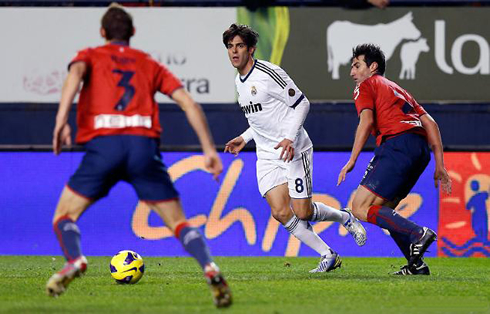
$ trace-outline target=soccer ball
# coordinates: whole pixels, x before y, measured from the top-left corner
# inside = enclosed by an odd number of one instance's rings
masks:
[[[144,264],[143,260],[140,255],[133,251],[128,250],[124,250],[117,253],[112,259],[110,263],[110,269],[112,277],[119,283],[124,284],[134,284],[138,282],[142,277],[144,273]]]

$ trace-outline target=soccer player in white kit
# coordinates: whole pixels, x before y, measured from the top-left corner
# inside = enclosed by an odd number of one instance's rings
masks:
[[[303,125],[311,104],[283,69],[266,61],[254,59],[254,54],[259,35],[248,26],[232,24],[223,34],[223,43],[227,47],[229,59],[238,72],[235,82],[237,88],[239,104],[247,119],[250,127],[243,133],[226,144],[225,151],[237,155],[250,140],[255,140],[257,151],[257,178],[260,193],[267,201],[271,208],[272,216],[284,226],[287,231],[320,254],[321,258],[318,267],[309,272],[327,272],[340,267],[342,262],[339,255],[330,248],[314,231],[309,221],[335,221],[344,225],[359,246],[365,245],[366,231],[348,209],[338,210],[319,202],[312,202],[312,161],[313,145]]]

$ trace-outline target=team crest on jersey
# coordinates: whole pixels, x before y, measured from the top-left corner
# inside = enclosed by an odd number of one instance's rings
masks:
[[[252,86],[251,89],[251,95],[254,96],[257,94],[257,90],[255,86]]]

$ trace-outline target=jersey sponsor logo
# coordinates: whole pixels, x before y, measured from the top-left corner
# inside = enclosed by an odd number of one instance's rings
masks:
[[[251,89],[251,95],[254,96],[257,94],[257,90],[255,86],[252,86]]]
[[[146,128],[151,129],[152,125],[152,121],[150,116],[146,116],[136,115],[131,116],[108,114],[103,114],[95,116],[94,127],[95,129],[106,128],[117,129],[129,127],[142,127]]]
[[[402,123],[410,124],[418,127],[422,127],[422,125],[421,121],[417,120],[413,120],[415,121],[399,121]]]
[[[253,104],[251,101],[249,105],[241,106],[241,110],[246,114],[256,113],[257,112],[262,111],[262,107],[261,103],[259,103]]]

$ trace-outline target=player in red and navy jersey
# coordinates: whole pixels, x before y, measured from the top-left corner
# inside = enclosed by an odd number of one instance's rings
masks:
[[[393,82],[384,77],[385,67],[385,56],[378,46],[370,44],[364,44],[356,47],[353,51],[350,75],[357,84],[354,93],[355,105],[360,119],[350,159],[342,169],[338,178],[338,185],[345,180],[346,174],[354,168],[357,159],[371,132],[376,137],[377,149],[355,194],[351,209],[358,219],[369,222],[387,230],[409,262],[394,274],[401,275],[430,275],[429,267],[423,260],[423,256],[430,244],[437,239],[436,233],[429,228],[420,226],[396,213],[394,209],[408,194],[430,161],[429,144],[434,153],[436,164],[434,178],[436,188],[439,184],[446,193],[451,193],[451,181],[444,166],[442,141],[437,123],[416,101],[410,94]]]
[[[158,91],[173,98],[173,93],[182,88],[181,82],[162,65],[151,58],[148,54],[130,47],[126,41],[111,41],[106,45],[94,48],[88,48],[78,52],[74,59],[69,63],[69,69],[74,65],[86,67],[90,72],[90,76],[85,77],[85,83],[78,102],[78,130],[76,139],[77,143],[87,143],[96,136],[119,135],[134,135],[155,138],[160,138],[161,129],[158,113],[158,105],[152,96]]]
[[[191,97],[174,75],[144,52],[129,47],[130,39],[134,33],[132,18],[120,5],[111,5],[102,18],[101,36],[106,39],[106,45],[80,51],[69,65],[69,72],[63,87],[53,137],[53,149],[55,154],[60,154],[62,144],[71,144],[71,132],[67,120],[75,96],[83,82],[77,110],[78,133],[76,139],[77,143],[86,145],[86,152],[79,167],[69,180],[61,195],[53,220],[53,226],[67,261],[65,267],[50,278],[46,287],[48,294],[54,297],[62,294],[73,279],[84,273],[87,267],[87,260],[81,253],[80,234],[76,221],[89,206],[99,199],[106,196],[111,188],[119,181],[126,181],[133,186],[140,200],[161,216],[167,226],[173,231],[188,253],[196,259],[203,269],[207,281],[211,288],[215,304],[219,307],[229,306],[232,302],[230,290],[219,269],[213,261],[203,237],[197,228],[192,227],[187,223],[178,195],[162,161],[159,146],[161,129],[157,104],[153,97],[157,91],[168,95],[185,111],[187,118],[199,138],[203,150],[206,169],[216,177],[222,172],[222,163],[217,153],[202,109]]]

